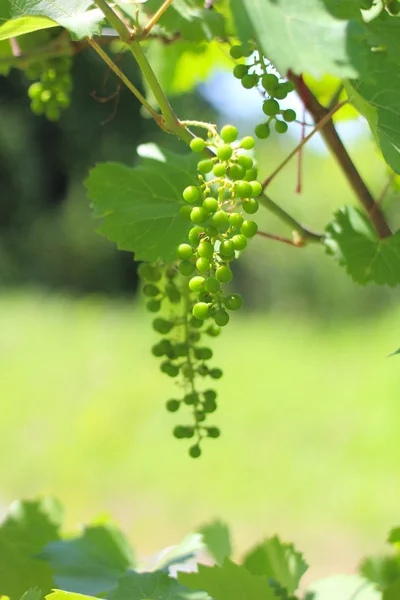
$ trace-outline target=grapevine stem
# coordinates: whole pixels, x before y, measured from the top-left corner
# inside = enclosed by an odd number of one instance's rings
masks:
[[[156,12],[145,27],[142,32],[142,36],[145,37],[148,35],[152,28],[158,21],[160,18],[168,8],[168,7],[172,5],[173,0],[165,0],[164,2]]]
[[[104,50],[92,39],[88,39],[89,44],[109,67],[116,75],[136,97],[145,107],[158,124],[162,127],[161,118],[160,116],[151,106],[140,92],[125,75],[112,60]]]
[[[257,235],[270,239],[284,243],[295,247],[304,247],[304,241],[303,244],[301,239],[291,239],[261,231],[257,231]]]
[[[390,236],[392,232],[380,207],[376,206],[376,202],[357,169],[348,153],[339,136],[333,123],[329,119],[321,130],[321,134],[332,153],[336,158],[342,170],[358,199],[364,208],[368,216],[378,235],[381,239]],[[289,71],[287,75],[289,79],[293,82],[298,92],[303,91],[302,99],[306,109],[312,116],[316,124],[320,123],[330,110],[322,105],[307,86],[304,83],[302,78]]]
[[[303,147],[308,141],[330,121],[333,115],[345,105],[349,102],[347,99],[333,107],[329,112],[327,112],[324,116],[316,125],[312,131],[306,136],[302,140],[275,170],[263,183],[263,189],[265,189],[278,174]]]
[[[323,234],[316,233],[303,226],[264,193],[258,197],[258,202],[266,208],[283,222],[290,226],[299,236],[304,241],[320,243],[325,239]],[[301,245],[300,243],[295,245]]]

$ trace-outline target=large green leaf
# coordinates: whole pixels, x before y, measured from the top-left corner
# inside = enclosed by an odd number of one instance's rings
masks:
[[[192,591],[171,577],[163,571],[157,571],[150,573],[139,573],[132,571],[120,579],[117,589],[112,594],[107,597],[111,600],[211,600],[205,592],[196,590]]]
[[[204,542],[208,551],[214,559],[218,565],[223,564],[225,558],[230,557],[232,552],[229,529],[228,526],[220,521],[215,521],[200,528],[198,532],[202,534]]]
[[[100,24],[104,17],[103,13],[97,8],[93,8],[93,0],[0,0],[0,40],[59,25],[69,30],[73,36],[77,39],[93,35],[100,32]]]
[[[99,600],[91,596],[83,595],[81,594],[68,592],[60,590],[55,590],[51,594],[46,595],[46,600]]]
[[[58,533],[61,517],[61,511],[59,505],[50,499],[44,499],[37,502],[17,502],[11,505],[6,519],[0,528],[0,594],[14,598],[20,598],[28,588],[38,587],[45,593],[49,591],[53,585],[52,572],[49,565],[37,558],[37,554],[47,543],[58,539]]]
[[[390,586],[385,591],[382,596],[382,600],[399,600],[400,596],[400,579],[399,579]]]
[[[365,559],[360,566],[360,574],[383,590],[385,589],[398,579],[400,579],[400,561],[398,556],[386,556],[385,557],[369,558]]]
[[[134,562],[133,553],[127,541],[120,531],[113,525],[86,527],[79,537],[57,541],[46,546],[40,555],[53,569],[55,582],[58,587],[71,592],[76,592],[93,595],[104,593],[114,588],[118,580]]]
[[[294,593],[298,587],[301,578],[308,568],[308,566],[301,553],[296,551],[293,544],[283,543],[276,535],[256,547],[246,555],[243,563],[250,572],[256,575],[265,575],[272,578],[285,587],[290,593]]]
[[[390,237],[383,239],[379,239],[366,216],[354,207],[345,207],[336,213],[335,218],[327,227],[327,237],[325,243],[329,254],[334,255],[341,265],[345,267],[347,271],[354,281],[360,284],[365,284],[369,282],[374,282],[379,285],[385,285],[394,286],[400,283],[400,231]]]
[[[236,0],[230,0],[236,23],[243,19],[243,5],[247,10],[246,20],[251,21],[255,35],[259,40],[266,55],[283,75],[290,69],[298,74],[304,71],[318,77],[326,73],[342,77],[355,77],[359,72],[358,65],[358,50],[360,37],[364,37],[365,33],[362,24],[357,21],[362,18],[358,3],[341,3],[334,0],[242,0],[242,4]],[[248,35],[248,26],[244,32]]]
[[[222,566],[207,567],[199,564],[198,573],[178,573],[178,580],[191,589],[201,589],[206,591],[216,600],[275,600],[275,596],[272,589],[268,584],[268,577],[255,575],[251,574],[246,567],[238,565],[226,558]]]
[[[184,240],[190,225],[180,214],[180,208],[184,203],[182,199],[182,192],[185,187],[196,183],[196,165],[198,158],[193,155],[181,155],[160,151],[152,158],[143,158],[139,165],[133,168],[116,163],[105,163],[97,165],[90,173],[86,183],[89,197],[92,201],[95,215],[104,219],[99,231],[116,243],[120,249],[134,252],[137,260],[153,261],[160,258],[167,262],[175,259],[177,245]]]

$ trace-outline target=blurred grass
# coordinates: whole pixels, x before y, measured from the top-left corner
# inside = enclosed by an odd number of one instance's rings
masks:
[[[162,404],[174,394],[174,383],[159,373],[149,350],[154,339],[148,317],[139,306],[93,297],[77,300],[39,294],[6,294],[0,296],[0,388],[1,392],[0,447],[1,506],[18,497],[52,493],[67,505],[67,523],[71,528],[106,511],[124,526],[141,556],[171,544],[203,522],[219,516],[231,525],[237,547],[246,548],[264,535],[277,532],[299,544],[319,573],[352,568],[364,552],[375,551],[390,527],[400,522],[398,465],[400,457],[400,379],[398,358],[385,359],[399,344],[400,311],[356,323],[312,322],[272,313],[264,316],[234,316],[232,325],[215,343],[215,364],[225,369],[226,376],[218,383],[221,407],[214,420],[223,428],[223,437],[204,445],[204,455],[198,462],[187,458],[186,443],[174,440],[169,432],[181,414],[168,415]]]

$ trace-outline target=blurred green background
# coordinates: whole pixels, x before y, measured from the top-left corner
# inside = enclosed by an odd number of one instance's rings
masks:
[[[257,237],[236,268],[235,288],[245,296],[246,308],[215,343],[216,364],[226,371],[219,385],[220,407],[214,422],[223,428],[223,437],[207,445],[200,461],[189,460],[184,443],[174,440],[170,432],[177,419],[162,408],[174,391],[174,384],[159,372],[149,349],[156,338],[137,292],[136,266],[129,254],[115,251],[114,246],[96,233],[82,181],[96,161],[113,160],[134,164],[137,144],[153,141],[185,150],[140,115],[140,108],[125,90],[107,103],[93,99],[113,94],[116,84],[96,58],[89,53],[76,57],[74,69],[75,88],[72,106],[56,126],[30,114],[26,93],[27,83],[18,71],[0,80],[0,358],[1,417],[0,422],[0,509],[19,496],[57,495],[67,507],[67,525],[72,528],[106,511],[124,527],[142,557],[174,543],[198,525],[217,516],[230,524],[238,553],[265,535],[277,532],[303,549],[313,568],[311,576],[353,569],[363,554],[381,549],[388,529],[400,522],[398,465],[400,458],[400,380],[398,359],[386,356],[400,345],[398,290],[357,287],[319,246],[298,249]],[[297,167],[294,160],[270,188],[271,196],[307,225],[321,231],[337,208],[355,201],[334,161],[318,143],[304,154],[303,194],[295,194]],[[379,194],[388,177],[368,135],[358,131],[350,143],[351,154],[374,193]],[[300,131],[294,126],[293,135],[258,144],[257,151],[261,177],[268,175],[299,139]],[[223,121],[203,91],[172,99],[179,115]],[[290,232],[264,210],[259,218],[261,230],[290,236]],[[244,112],[240,116],[241,133],[249,133],[258,116]],[[385,199],[395,225],[400,222],[395,196],[391,191]],[[126,65],[133,80],[139,75]],[[209,86],[222,84],[217,77]]]

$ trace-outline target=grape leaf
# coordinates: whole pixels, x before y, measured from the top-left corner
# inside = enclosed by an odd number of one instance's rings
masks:
[[[397,527],[390,530],[387,541],[391,544],[399,544],[400,542],[400,527]]]
[[[90,596],[84,595],[77,593],[73,593],[61,590],[52,590],[54,591],[46,596],[46,600],[100,600]]]
[[[326,230],[328,235],[325,241],[328,253],[334,255],[340,264],[345,267],[347,271],[356,283],[363,284],[374,282],[379,285],[385,285],[394,286],[400,283],[400,231],[392,236],[384,239],[379,239],[366,216],[354,207],[344,207],[336,213],[335,218],[328,226]]]
[[[24,594],[27,588],[40,587],[44,593],[49,592],[53,584],[52,573],[49,565],[38,559],[37,555],[46,543],[58,539],[58,534],[61,517],[60,507],[56,502],[49,499],[44,499],[37,502],[17,502],[11,505],[6,519],[0,527],[0,595],[8,596],[12,598],[18,598]]]
[[[178,580],[191,589],[201,589],[206,591],[216,600],[275,600],[275,596],[272,589],[268,584],[267,577],[254,575],[249,572],[244,566],[238,565],[226,558],[222,566],[207,567],[199,564],[198,573],[186,573],[180,572],[178,575]]]
[[[139,573],[131,571],[119,580],[118,588],[112,594],[108,596],[110,600],[150,600],[211,600],[205,592],[196,590],[192,591],[171,577],[163,571],[157,571],[149,573]]]
[[[61,540],[48,544],[42,551],[39,556],[53,568],[55,582],[57,586],[67,591],[94,595],[106,592],[115,587],[120,576],[124,574],[129,567],[133,565],[134,560],[132,551],[127,541],[120,531],[111,524],[99,526],[87,527],[79,537],[65,540]]]
[[[134,168],[115,163],[105,163],[97,165],[90,173],[86,183],[89,197],[92,201],[95,215],[104,219],[99,231],[118,244],[119,249],[135,252],[136,260],[155,261],[158,257],[167,262],[176,259],[176,246],[184,240],[190,225],[181,215],[179,211],[183,204],[182,191],[187,186],[196,184],[196,165],[198,158],[193,155],[179,155],[158,150],[159,155],[152,158],[146,157]]]
[[[384,592],[382,598],[382,600],[398,600],[400,597],[400,579],[398,579],[398,580],[388,587]]]
[[[394,556],[386,556],[384,557],[368,558],[363,561],[360,566],[360,574],[370,581],[377,585],[381,590],[385,589],[398,579],[400,579],[400,561],[398,557]]]
[[[69,30],[73,37],[78,39],[100,33],[101,29],[100,24],[104,17],[103,13],[97,8],[92,8],[94,0],[0,0],[0,40],[5,39],[34,31],[59,25]]]
[[[165,12],[158,21],[158,25],[162,28],[169,34],[173,34],[179,32],[183,40],[198,42],[205,40],[210,40],[215,37],[219,37],[223,38],[225,35],[225,23],[223,15],[215,10],[204,8],[204,1],[192,0],[174,0],[173,4]],[[144,10],[150,14],[154,14],[160,5],[159,0],[148,0],[144,5]]]
[[[218,520],[200,528],[199,531],[203,536],[203,540],[209,552],[216,562],[219,565],[223,564],[225,558],[230,556],[232,551],[231,547],[230,534],[227,525]]]
[[[272,578],[285,587],[290,593],[294,593],[298,587],[300,579],[307,570],[308,566],[301,553],[296,551],[293,544],[282,543],[278,537],[274,536],[257,546],[245,556],[243,563],[248,570],[255,575],[265,575]]]
[[[191,559],[195,558],[200,552],[204,550],[204,543],[202,537],[198,532],[187,536],[178,544],[169,548],[165,549],[156,556],[151,566],[151,570],[168,570],[172,567],[182,564]]]
[[[367,37],[368,43],[373,47],[379,47],[387,51],[387,55],[390,60],[397,64],[400,64],[400,19],[396,18],[388,18],[384,20],[377,18],[370,22],[366,25]]]
[[[396,173],[400,173],[400,88],[399,67],[387,59],[386,53],[380,52],[371,52],[368,56],[368,75],[345,84],[350,101],[368,121],[372,132],[381,150],[385,160]]]
[[[41,600],[42,598],[42,593],[40,589],[36,588],[31,588],[31,589],[24,593],[24,594],[21,599],[22,600]]]
[[[290,69],[299,74],[305,71],[317,77],[327,73],[341,77],[356,77],[359,72],[358,48],[360,39],[366,36],[363,25],[359,20],[361,16],[358,4],[339,3],[333,0],[263,0],[243,0],[243,5],[247,10],[247,18],[252,24],[256,36],[259,40],[265,54],[274,64],[283,75]],[[230,3],[236,23],[242,18],[243,8],[237,0]],[[248,26],[244,32],[248,33]]]

